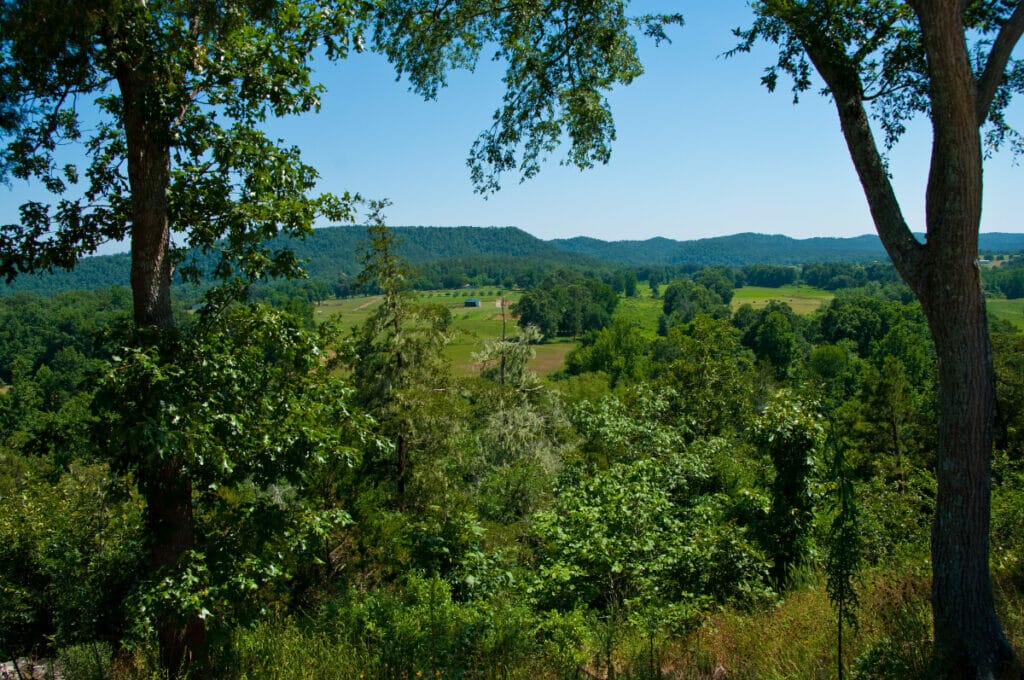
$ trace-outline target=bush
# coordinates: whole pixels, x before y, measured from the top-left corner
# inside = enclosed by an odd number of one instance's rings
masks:
[[[885,636],[871,644],[855,661],[853,677],[857,680],[911,680],[929,677],[932,647],[929,639],[931,635],[931,620],[925,602],[902,602],[900,607],[893,609],[891,617],[887,623]]]
[[[113,650],[109,644],[101,642],[94,642],[87,644],[74,645],[60,650],[58,656],[58,663],[61,680],[105,680],[112,676],[112,662]]]

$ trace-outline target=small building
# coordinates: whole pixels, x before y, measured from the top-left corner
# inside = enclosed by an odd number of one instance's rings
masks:
[[[469,298],[464,301],[464,307],[481,307],[481,300],[477,298]]]

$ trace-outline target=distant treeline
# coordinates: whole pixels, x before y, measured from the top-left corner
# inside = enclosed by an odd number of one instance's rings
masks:
[[[1024,298],[1024,258],[1018,256],[998,261],[998,266],[983,268],[982,273],[987,293],[992,296],[1000,296],[1010,299]]]
[[[886,255],[874,237],[805,239],[749,234],[691,241],[660,240],[607,242],[585,238],[543,241],[517,228],[445,227],[394,227],[398,254],[418,271],[413,283],[416,289],[457,288],[468,284],[530,289],[537,286],[554,271],[567,269],[604,278],[621,271],[634,271],[639,280],[666,282],[681,274],[692,273],[706,266],[725,266],[742,272],[748,285],[785,285],[799,280],[834,290],[873,280],[875,267],[888,268]],[[354,282],[361,267],[358,254],[367,234],[363,227],[336,227],[316,230],[308,239],[270,241],[268,249],[291,249],[304,264],[311,283],[303,289],[312,297],[339,297],[363,292]],[[26,291],[50,295],[67,290],[100,289],[129,285],[130,258],[126,253],[82,259],[73,271],[21,276],[11,284],[0,284],[0,295]],[[1024,234],[981,234],[982,251],[986,253],[1009,253],[1024,250]],[[201,270],[210,270],[216,261],[215,253],[184,252],[182,265],[194,264]],[[824,263],[812,274],[805,263]],[[195,292],[185,289],[178,294],[187,297]]]
[[[714,272],[723,276],[731,289],[748,285],[774,288],[802,284],[829,290],[861,287],[873,282],[884,284],[898,282],[898,276],[891,264],[812,263],[801,267],[760,264],[738,267],[701,267],[697,265],[624,267],[606,264],[595,266],[569,266],[546,260],[521,260],[509,258],[466,259],[426,264],[413,268],[412,289],[429,290],[484,287],[525,290],[549,289],[553,282],[582,278],[600,281],[617,293],[635,295],[638,282],[643,282],[653,290],[680,277],[708,278]],[[265,301],[299,298],[315,304],[326,299],[376,293],[375,288],[360,283],[356,275],[343,274],[334,279],[316,277],[295,281],[279,281],[255,289],[254,296]]]

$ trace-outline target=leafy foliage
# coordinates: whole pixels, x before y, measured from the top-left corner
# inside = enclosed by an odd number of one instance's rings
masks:
[[[755,423],[754,434],[759,449],[770,457],[775,473],[771,488],[772,501],[767,520],[767,550],[773,560],[773,580],[781,588],[788,585],[796,568],[808,559],[810,531],[815,501],[814,484],[824,438],[824,428],[814,413],[808,407],[783,394],[770,402],[765,412]]]
[[[608,325],[619,300],[614,290],[600,280],[573,275],[564,271],[550,277],[540,286],[523,294],[518,302],[514,305],[513,312],[519,315],[519,325],[524,326],[536,326],[544,337],[577,337],[588,331],[599,331]]]
[[[236,3],[228,13],[209,6],[163,2],[93,11],[84,5],[69,9],[41,1],[5,5],[1,17],[4,61],[0,77],[0,108],[5,111],[0,176],[39,180],[58,199],[55,211],[37,201],[22,205],[21,224],[4,226],[2,243],[3,272],[9,281],[16,273],[70,266],[105,240],[120,240],[139,215],[132,212],[132,191],[139,192],[139,176],[127,177],[122,168],[140,134],[163,150],[170,229],[183,233],[186,245],[223,254],[215,269],[221,278],[234,271],[256,279],[264,272],[294,272],[295,260],[286,252],[266,253],[261,242],[278,233],[308,233],[313,217],[321,212],[339,220],[348,214],[348,198],[305,198],[317,178],[314,170],[300,162],[297,150],[272,141],[258,128],[268,117],[307,112],[318,107],[320,87],[310,82],[310,54],[319,45],[332,57],[343,56],[359,42],[359,29],[347,7],[311,2],[291,2],[270,6]],[[83,144],[89,151],[88,167],[64,163],[56,151],[67,142]],[[93,105],[102,115],[91,136],[85,137],[80,108]],[[126,102],[129,113],[139,106],[142,123],[121,116]],[[199,270],[185,268],[186,278],[195,278]]]
[[[713,492],[709,462],[698,447],[690,451],[614,465],[608,469],[573,481],[571,488],[563,488],[554,507],[536,516],[533,537],[538,542],[539,568],[533,591],[542,607],[553,606],[568,609],[581,605],[612,609],[637,607],[646,601],[668,604],[693,614],[711,602],[757,603],[768,596],[766,558],[747,540],[743,527],[729,521],[730,499]]]
[[[232,620],[260,614],[266,594],[306,567],[304,562],[321,552],[327,537],[349,517],[332,495],[316,500],[308,495],[309,490],[329,491],[331,478],[345,477],[359,459],[369,423],[350,408],[351,389],[330,374],[325,340],[308,332],[285,314],[258,307],[234,307],[223,310],[207,310],[192,332],[168,345],[130,349],[114,359],[97,393],[98,432],[117,469],[148,480],[161,473],[169,460],[177,461],[189,487],[197,531],[197,544],[168,572],[153,574],[133,599],[135,629],[143,635],[156,615],[213,617],[221,626]]]
[[[507,89],[503,104],[495,113],[493,127],[483,132],[473,146],[469,160],[473,181],[479,192],[497,191],[502,173],[516,171],[525,179],[536,175],[544,158],[558,150],[564,136],[570,139],[565,162],[584,169],[608,161],[615,130],[606,91],[619,84],[627,84],[642,73],[635,41],[628,28],[638,24],[649,37],[666,40],[665,26],[683,23],[679,15],[646,16],[630,20],[623,2],[600,3],[584,11],[568,3],[535,3],[510,10],[485,3],[464,3],[457,6],[441,6],[418,0],[394,0],[384,3],[374,28],[374,45],[388,56],[400,75],[408,75],[414,90],[430,99],[446,84],[446,73],[453,68],[473,68],[483,50],[494,47],[494,56],[507,64],[503,80]]]

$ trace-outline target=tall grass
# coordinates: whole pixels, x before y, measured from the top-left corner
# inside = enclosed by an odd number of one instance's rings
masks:
[[[711,617],[701,629],[686,639],[677,642],[675,668],[687,669],[676,676],[691,678],[713,677],[716,672],[724,677],[772,680],[799,678],[827,680],[837,677],[836,638],[836,620],[823,583],[817,583],[791,594],[774,609],[750,614],[724,612]],[[863,680],[887,678],[905,680],[928,677],[931,646],[931,617],[929,601],[929,578],[924,563],[897,572],[881,569],[866,573],[861,591],[860,628],[844,639],[844,676]]]
[[[592,612],[535,612],[523,603],[507,600],[452,602],[449,586],[438,580],[415,577],[403,592],[367,593],[340,600],[313,617],[290,617],[234,630],[228,643],[215,654],[215,676],[226,680],[342,678],[392,680],[416,680],[422,678],[475,678],[483,680],[550,680],[598,678],[602,680],[829,679],[836,678],[835,616],[822,583],[813,583],[789,595],[773,609],[755,612],[723,611],[709,615],[697,629],[682,635],[638,621]],[[912,680],[929,677],[931,621],[928,599],[929,578],[925,562],[867,572],[861,592],[860,627],[844,644],[846,677],[856,680]],[[161,677],[144,649],[111,665],[108,648],[98,657],[97,648],[84,645],[60,652],[61,677],[71,679],[109,677],[119,680],[154,680]],[[1013,582],[996,580],[999,608],[1009,638],[1018,650],[1024,637],[1024,598]]]

